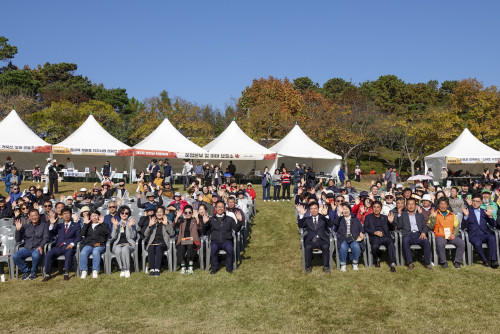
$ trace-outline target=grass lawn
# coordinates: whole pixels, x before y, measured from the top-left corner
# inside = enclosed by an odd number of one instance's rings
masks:
[[[336,270],[328,276],[321,271],[319,256],[314,259],[315,266],[311,275],[306,275],[301,269],[301,252],[292,202],[263,202],[259,199],[251,237],[241,264],[232,276],[221,270],[216,276],[198,270],[191,276],[165,272],[159,278],[151,278],[141,272],[132,274],[129,279],[120,278],[116,271],[110,276],[101,274],[99,279],[74,279],[64,283],[60,275],[43,284],[40,277],[34,281],[8,281],[0,286],[1,315],[0,333],[22,332],[85,333],[123,332],[184,333],[202,332],[247,333],[259,332],[272,333],[316,333],[343,332],[378,333],[409,333],[429,331],[436,333],[458,332],[499,333],[500,321],[497,313],[499,301],[500,272],[477,265],[458,270],[435,268],[431,273],[418,264],[413,272],[397,266],[397,273],[390,273],[386,263],[380,269],[360,267],[360,271],[354,273],[349,266],[346,274]],[[61,188],[69,193],[82,185],[62,184]],[[256,186],[259,196],[260,187]]]

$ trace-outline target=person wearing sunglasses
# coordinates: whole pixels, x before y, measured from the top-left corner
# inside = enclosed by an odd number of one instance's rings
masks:
[[[115,201],[111,201],[108,203],[108,207],[109,213],[104,217],[104,221],[109,227],[111,232],[112,230],[113,232],[113,225],[112,220],[115,219],[119,221],[120,220],[120,216],[118,210],[117,204]]]
[[[120,181],[117,186],[115,186],[113,195],[114,194],[116,194],[116,198],[124,199],[128,199],[129,197],[129,193],[127,189],[125,189],[125,183],[124,181]]]
[[[29,221],[29,215],[28,215],[30,207],[26,204],[22,204],[21,206],[17,206],[14,208],[14,212],[15,218],[13,219],[19,219],[22,223],[23,225],[28,223]]]
[[[49,200],[45,200],[43,203],[43,207],[41,211],[42,212],[44,212],[41,215],[41,219],[42,223],[49,223],[50,221],[50,213],[52,210],[52,206],[53,208],[52,202]]]
[[[116,255],[116,259],[121,272],[120,277],[130,278],[130,258],[135,249],[137,234],[135,222],[135,218],[131,218],[131,209],[127,206],[121,206],[118,211],[119,219],[111,218],[111,220],[113,227],[111,235],[112,243],[112,252]]]
[[[182,275],[186,273],[186,261],[189,264],[187,272],[190,274],[194,274],[193,265],[194,259],[196,255],[196,251],[200,248],[201,244],[199,236],[199,232],[202,228],[201,221],[199,220],[198,213],[191,205],[185,205],[183,212],[178,211],[175,219],[173,229],[179,228],[179,231],[176,242],[177,253],[181,268],[180,274]],[[208,214],[205,210],[205,215],[208,216]]]

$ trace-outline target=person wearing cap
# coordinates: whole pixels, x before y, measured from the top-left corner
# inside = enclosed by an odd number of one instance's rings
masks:
[[[448,264],[446,258],[446,245],[449,244],[454,245],[456,249],[455,257],[453,262],[453,266],[458,269],[463,260],[463,256],[465,249],[465,242],[459,237],[460,229],[460,225],[456,215],[452,211],[448,210],[449,204],[448,198],[442,196],[437,203],[438,209],[432,213],[427,224],[429,229],[433,230],[435,235],[435,248],[439,258],[439,262],[444,269],[448,268]]]
[[[193,201],[192,205],[194,209],[194,210],[198,210],[198,206],[202,203],[206,203],[203,200],[203,193],[202,191],[198,191],[194,193],[194,203]]]
[[[488,210],[491,206],[493,218],[497,221],[498,206],[495,202],[491,200],[491,191],[487,189],[483,189],[481,190],[481,194],[482,200],[481,209],[486,210]]]
[[[381,202],[383,203],[382,208],[381,214],[387,216],[396,206],[396,204],[394,200],[394,195],[390,192],[388,192],[384,194],[384,200]]]
[[[90,213],[90,217],[84,217],[84,223],[81,231],[81,235],[83,239],[82,244],[82,248],[80,252],[80,264],[81,278],[84,279],[87,277],[88,267],[88,259],[91,253],[93,257],[92,262],[92,277],[97,279],[100,268],[101,256],[106,250],[106,244],[111,231],[108,225],[104,223],[104,217],[96,210]]]
[[[127,189],[125,189],[125,183],[124,181],[120,181],[115,187],[112,194],[116,196],[116,198],[124,199],[128,199],[130,195]]]
[[[352,208],[352,212],[356,217],[358,213],[360,209],[360,208],[364,206],[364,201],[367,197],[368,199],[368,192],[366,191],[361,191],[359,195],[355,200],[355,204]]]
[[[59,175],[58,174],[59,168],[57,164],[57,161],[54,159],[48,169],[49,189],[51,194],[58,194],[58,179]]]
[[[175,209],[182,211],[184,207],[184,206],[188,205],[188,202],[184,199],[182,197],[180,192],[175,192],[174,195],[174,200],[168,205],[173,205],[177,208]]]
[[[81,209],[82,207],[87,206],[92,211],[96,210],[98,207],[95,206],[93,202],[92,204],[92,196],[91,194],[87,194],[84,196],[84,200],[81,202],[77,202],[75,205],[76,207]]]
[[[9,194],[14,186],[17,186],[18,190],[22,182],[21,178],[16,167],[14,166],[10,169],[10,173],[7,176],[5,180],[6,189],[5,190],[6,193]]]
[[[424,221],[429,221],[429,219],[433,211],[433,206],[432,199],[430,194],[424,194],[421,200],[421,206],[419,210],[418,210],[424,217]]]
[[[11,191],[9,194],[11,204],[12,203],[15,201],[16,201],[22,197],[22,193],[20,190],[20,186],[16,184],[14,184],[11,189]],[[14,167],[12,171],[13,172],[15,171]]]
[[[431,264],[431,248],[430,243],[427,237],[428,228],[426,223],[424,220],[424,216],[416,211],[416,200],[411,197],[406,200],[406,211],[403,211],[399,206],[397,215],[390,215],[387,220],[391,223],[396,223],[397,227],[402,233],[402,248],[406,263],[408,264],[408,270],[414,269],[414,264],[412,258],[412,254],[411,245],[418,245],[423,249],[424,255],[424,267],[429,270],[432,270]]]
[[[148,254],[148,260],[150,271],[149,276],[156,277],[160,275],[161,262],[165,251],[170,244],[170,237],[174,235],[173,224],[165,215],[165,210],[163,206],[160,206],[156,208],[155,216],[150,218],[144,232],[146,243],[145,249],[146,247]]]
[[[232,230],[236,233],[241,229],[244,217],[238,211],[234,214],[226,212],[226,207],[224,201],[218,200],[215,207],[216,213],[213,217],[204,216],[203,221],[203,228],[205,235],[210,235],[211,249],[210,257],[211,269],[210,274],[216,274],[219,266],[218,257],[219,250],[224,250],[226,253],[226,270],[229,274],[233,272],[233,258],[234,254]]]
[[[142,200],[140,194],[138,194],[137,207],[140,208],[144,209],[145,208],[147,204],[151,204],[155,206],[156,207],[162,206],[163,205],[163,201],[162,196],[158,196],[157,199],[153,192],[149,191],[150,192],[146,192],[145,196],[147,200],[146,202],[142,202]]]
[[[30,223],[23,225],[20,220],[15,220],[16,229],[15,236],[16,243],[21,243],[24,239],[24,244],[18,251],[13,254],[12,259],[15,264],[23,274],[22,280],[27,280],[28,278],[31,280],[36,279],[36,273],[38,265],[42,257],[44,246],[49,242],[49,233],[48,224],[41,223],[39,212],[35,209],[31,209],[29,212],[29,217]],[[25,258],[32,257],[32,264],[31,268],[27,267],[25,263]]]
[[[97,208],[101,207],[104,203],[105,202],[104,197],[101,190],[97,187],[94,187],[93,191],[92,189],[91,200],[92,204]]]
[[[481,259],[485,268],[490,266],[495,269],[498,268],[497,247],[495,233],[493,229],[497,226],[493,214],[493,208],[490,206],[485,210],[481,208],[483,201],[481,194],[476,193],[472,195],[472,199],[466,199],[469,208],[461,208],[464,215],[461,226],[462,229],[467,230],[468,236],[470,242]],[[487,243],[488,247],[491,265],[487,258],[482,247],[482,243]]]
[[[372,252],[376,260],[375,267],[380,267],[380,258],[381,254],[379,249],[382,245],[386,247],[388,253],[390,268],[390,272],[396,272],[396,252],[394,242],[391,236],[389,228],[389,224],[387,216],[381,214],[382,208],[382,204],[377,201],[373,203],[373,213],[369,214],[365,217],[364,230],[368,233]]]
[[[170,183],[165,183],[164,187],[163,188],[162,195],[165,196],[170,199],[173,198],[174,194],[174,192],[171,187]]]
[[[141,239],[145,239],[144,232],[151,218],[155,216],[156,211],[156,207],[154,204],[148,203],[145,208],[144,211],[145,215],[141,216],[137,224],[139,228],[138,231],[141,238]]]
[[[256,195],[256,193],[254,189],[253,190],[253,186],[251,182],[247,183],[247,189],[245,190],[248,194],[252,200],[253,201],[255,201]]]
[[[68,207],[64,207],[61,211],[61,215],[62,223],[57,223],[58,219],[54,216],[50,218],[49,233],[52,237],[56,237],[55,243],[51,250],[46,254],[45,261],[45,271],[46,275],[43,281],[45,282],[51,279],[51,270],[53,258],[57,258],[60,256],[64,256],[65,260],[64,267],[64,280],[70,280],[69,273],[72,266],[73,258],[76,251],[76,246],[81,239],[81,226],[76,222],[74,222],[71,216],[71,209]]]

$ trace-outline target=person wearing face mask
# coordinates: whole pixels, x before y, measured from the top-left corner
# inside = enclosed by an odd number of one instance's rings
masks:
[[[170,237],[174,235],[174,231],[171,223],[164,214],[165,210],[163,206],[159,206],[156,210],[155,216],[149,218],[149,223],[144,232],[147,244],[146,243],[145,249],[147,249],[149,266],[150,270],[149,277],[157,277],[160,275],[160,271],[163,255],[170,243]]]
[[[462,262],[465,249],[465,242],[459,237],[460,229],[460,224],[455,214],[448,209],[449,205],[449,201],[447,197],[442,197],[437,201],[438,210],[435,210],[431,215],[428,222],[429,229],[433,230],[435,235],[435,247],[438,254],[439,262],[444,269],[448,268],[448,264],[446,260],[446,251],[445,246],[448,244],[453,244],[456,248],[456,252],[453,264],[455,268],[459,269]]]
[[[310,216],[304,217],[306,213],[306,207],[298,204],[296,207],[299,213],[298,228],[304,228],[307,232],[304,238],[305,257],[306,273],[308,274],[312,272],[312,268],[311,264],[312,262],[313,248],[321,249],[322,252],[323,268],[324,273],[330,273],[330,239],[328,234],[334,223],[324,215],[327,214],[327,207],[323,208],[323,214],[320,214],[319,204],[315,201],[309,204],[309,210]]]
[[[472,199],[467,199],[468,208],[462,207],[463,217],[461,228],[467,230],[470,243],[473,245],[474,249],[482,260],[485,267],[498,268],[497,247],[495,233],[492,229],[496,227],[496,223],[493,217],[493,211],[490,206],[486,211],[481,206],[483,202],[481,195],[476,193],[477,194],[472,195]],[[491,262],[489,262],[482,247],[482,243],[487,243]]]
[[[178,211],[174,223],[174,227],[179,229],[176,242],[177,253],[181,268],[180,274],[182,275],[186,273],[186,262],[188,262],[188,267],[187,274],[194,274],[193,265],[194,259],[196,255],[196,251],[200,248],[201,244],[199,236],[199,232],[202,228],[201,222],[198,215],[198,211],[194,210],[191,205],[185,206],[183,211]],[[208,216],[207,212],[205,211],[205,216]]]

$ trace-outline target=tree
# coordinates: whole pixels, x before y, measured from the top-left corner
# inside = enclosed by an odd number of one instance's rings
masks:
[[[14,56],[18,51],[17,47],[9,44],[8,41],[9,41],[6,37],[2,36],[0,36],[0,61],[3,62],[7,61],[14,58]]]
[[[358,88],[350,82],[348,82],[341,78],[332,78],[327,81],[323,84],[322,91],[323,95],[335,101],[342,101],[346,93],[354,91]]]
[[[33,97],[37,96],[38,92],[41,87],[41,83],[33,78],[30,71],[24,70],[11,70],[0,74],[0,95],[7,97],[18,95],[30,96]]]
[[[117,113],[126,115],[133,113],[134,109],[129,106],[129,99],[126,90],[122,88],[106,89],[102,83],[101,84],[92,86],[91,93],[93,99],[104,102],[110,105],[114,108]]]
[[[404,104],[406,86],[405,82],[394,75],[385,75],[380,77],[375,81],[367,81],[362,83],[360,87],[364,94],[365,92],[375,104],[382,111],[389,114],[397,113],[401,114],[406,112],[407,108]]]
[[[302,92],[304,92],[308,90],[313,90],[317,91],[319,89],[319,85],[318,83],[314,83],[309,77],[300,77],[293,80],[293,85],[294,87]]]

